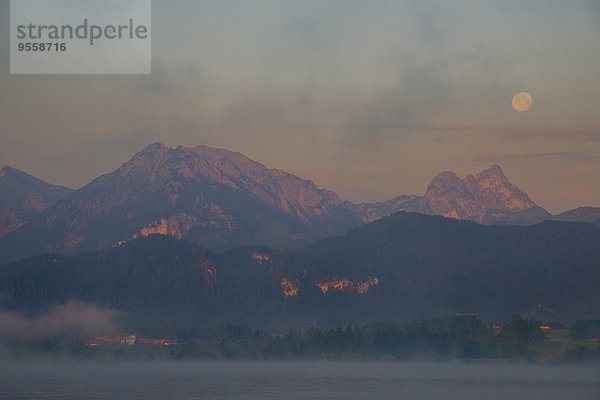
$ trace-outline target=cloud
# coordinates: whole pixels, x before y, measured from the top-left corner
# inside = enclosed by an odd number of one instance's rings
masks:
[[[300,171],[302,176],[353,200],[382,200],[401,193],[421,193],[438,171],[451,169],[463,175],[498,163],[541,203],[556,201],[558,210],[583,204],[598,204],[598,159],[600,140],[597,108],[600,82],[596,77],[600,59],[597,49],[599,1],[585,0],[575,3],[541,0],[524,3],[516,0],[446,1],[275,1],[242,2],[182,1],[174,8],[170,2],[154,0],[153,75],[147,76],[8,76],[8,36],[0,38],[0,160],[51,182],[78,188],[100,174],[112,171],[149,143],[160,141],[170,146],[203,144],[237,150],[270,167]],[[535,106],[526,113],[515,113],[509,100],[519,90],[532,91]],[[571,200],[566,178],[581,179],[585,197]],[[8,31],[9,1],[0,0],[0,25]],[[566,180],[559,182],[547,172],[558,169]],[[326,172],[333,168],[341,172],[336,177]],[[360,171],[366,171],[375,178],[364,178]]]
[[[97,305],[76,300],[72,300],[64,304],[50,308],[47,313],[36,317],[28,317],[18,312],[0,309],[0,338],[21,341],[30,341],[55,337],[66,334],[93,336],[101,333],[114,332],[117,327],[117,323],[120,313],[115,310],[101,307]]]

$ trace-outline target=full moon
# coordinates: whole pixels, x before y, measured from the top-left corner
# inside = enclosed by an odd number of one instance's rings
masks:
[[[533,100],[531,95],[526,92],[521,92],[514,95],[512,101],[512,105],[515,110],[519,112],[523,112],[528,110],[531,108]]]

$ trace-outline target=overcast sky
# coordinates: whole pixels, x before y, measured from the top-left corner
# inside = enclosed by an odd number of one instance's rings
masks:
[[[202,144],[239,151],[268,166],[284,169],[339,193],[342,198],[353,200],[383,200],[399,194],[423,194],[431,178],[443,170],[452,170],[461,176],[499,163],[509,178],[551,213],[582,205],[600,206],[600,2],[596,0],[359,1],[345,0],[153,1],[153,74],[148,76],[9,76],[9,1],[0,0],[0,164],[8,164],[48,181],[78,189],[100,174],[112,171],[145,146],[157,140],[170,146]],[[535,101],[530,111],[518,113],[511,106],[512,96],[521,90],[531,93]]]

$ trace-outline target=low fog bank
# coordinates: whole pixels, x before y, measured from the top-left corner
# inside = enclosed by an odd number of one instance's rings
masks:
[[[116,331],[118,327],[118,320],[121,314],[117,311],[94,304],[72,300],[64,304],[52,307],[45,314],[37,316],[27,316],[21,313],[0,308],[0,343],[26,343],[66,336],[83,337],[95,335],[99,332],[108,333]]]

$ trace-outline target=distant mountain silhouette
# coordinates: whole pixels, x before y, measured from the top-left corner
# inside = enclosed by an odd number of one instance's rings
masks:
[[[580,207],[575,209],[566,211],[557,215],[552,217],[552,219],[563,221],[574,222],[586,222],[591,223],[596,226],[600,228],[600,208],[596,207]]]
[[[424,196],[406,195],[374,204],[343,201],[334,192],[316,187],[314,183],[280,170],[268,168],[236,152],[203,146],[168,148],[158,142],[145,148],[115,171],[97,178],[84,187],[76,191],[50,185],[9,168],[3,169],[0,179],[0,214],[1,218],[0,261],[22,258],[50,251],[70,255],[87,251],[107,249],[126,241],[156,233],[188,240],[215,251],[220,251],[246,245],[260,244],[281,248],[302,246],[328,236],[342,234],[349,229],[399,211],[408,211],[474,221],[485,224],[507,224],[526,225],[552,219],[598,223],[598,209],[586,208],[570,211],[554,217],[533,202],[526,194],[509,182],[497,164],[474,176],[469,174],[463,180],[451,172],[444,172],[431,181]]]
[[[19,228],[32,219],[33,217],[67,196],[73,190],[65,187],[53,185],[31,176],[17,169],[5,165],[0,171],[0,237],[1,237]]]
[[[507,320],[515,313],[547,320],[566,321],[596,315],[600,305],[600,245],[600,230],[589,224],[550,221],[528,227],[484,225],[436,216],[400,212],[352,230],[343,236],[327,238],[305,248],[282,250],[256,246],[244,247],[218,254],[188,242],[160,235],[133,240],[110,250],[69,257],[48,254],[0,266],[0,305],[6,308],[33,312],[74,299],[102,304],[127,312],[130,324],[212,325],[229,322],[250,324],[257,327],[303,327],[311,325],[315,316],[320,326],[336,326],[386,320],[391,321],[422,317],[434,317],[458,313],[478,313],[483,320]]]

